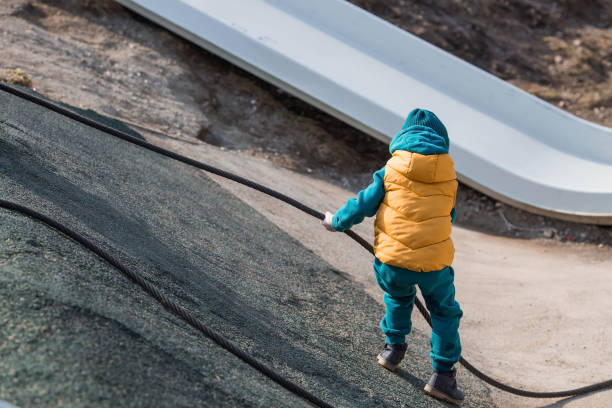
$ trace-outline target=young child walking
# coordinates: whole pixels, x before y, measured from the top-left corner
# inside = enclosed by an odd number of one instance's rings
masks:
[[[334,214],[327,212],[323,224],[329,231],[344,231],[361,222],[364,218],[376,215],[374,249],[375,253],[374,270],[377,282],[384,292],[385,314],[380,324],[386,339],[384,349],[378,356],[378,363],[391,371],[395,370],[404,357],[407,348],[405,338],[411,331],[411,316],[418,284],[431,316],[433,328],[431,336],[431,356],[434,373],[424,389],[428,394],[458,405],[464,398],[464,393],[457,387],[455,363],[460,359],[461,349],[458,327],[462,312],[455,297],[453,261],[454,249],[450,235],[455,216],[455,205],[457,184],[453,161],[448,153],[449,140],[446,128],[433,112],[416,108],[408,116],[400,132],[392,139],[389,150],[392,156],[381,170],[374,173],[373,183],[352,198]]]

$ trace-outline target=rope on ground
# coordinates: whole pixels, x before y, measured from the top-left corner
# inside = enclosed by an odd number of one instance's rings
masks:
[[[123,132],[88,118],[68,109],[34,95],[0,82],[0,89],[24,99],[47,108],[69,118],[119,138],[189,165],[234,181],[280,200],[320,220],[324,220],[324,214],[315,210],[300,202],[279,192],[247,179],[154,145]],[[582,395],[612,387],[612,379],[587,386],[573,389],[555,392],[534,392],[513,387],[496,380],[482,372],[462,357],[459,362],[471,373],[490,385],[505,391],[519,396],[537,398],[558,398]],[[344,232],[373,255],[374,251],[372,245],[353,231],[349,230]],[[419,298],[415,298],[415,304],[431,328],[432,326],[431,318],[426,308]]]
[[[189,311],[169,298],[140,274],[126,267],[110,254],[100,247],[77,232],[45,215],[27,207],[8,201],[0,199],[0,207],[20,213],[42,222],[67,236],[106,261],[143,289],[166,308],[213,341],[286,389],[322,408],[331,408],[332,406],[296,384],[286,379],[268,367],[264,365],[229,341],[206,326]]]

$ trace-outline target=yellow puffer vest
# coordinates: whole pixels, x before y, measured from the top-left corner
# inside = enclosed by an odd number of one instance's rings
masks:
[[[385,264],[421,272],[437,271],[451,265],[454,257],[454,248],[451,238],[451,213],[456,201],[457,182],[452,159],[448,154],[424,155],[401,150],[396,150],[386,165],[384,178],[385,196],[376,214],[374,248],[376,257]]]

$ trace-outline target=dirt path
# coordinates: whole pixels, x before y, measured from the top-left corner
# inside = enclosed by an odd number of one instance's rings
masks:
[[[457,296],[465,313],[461,328],[465,357],[489,374],[512,385],[537,390],[558,390],[581,386],[612,377],[612,371],[596,362],[612,360],[612,348],[609,341],[612,330],[612,249],[590,245],[508,239],[455,227],[453,233],[457,251],[455,259]],[[282,203],[232,182],[213,177],[223,186],[242,199],[327,261],[365,287],[367,292],[380,302],[382,297],[371,272],[371,256],[346,236],[325,232],[317,221]],[[280,168],[271,163],[204,145],[194,146],[171,140],[152,137],[153,142],[220,166],[277,189],[322,211],[340,206],[352,193],[326,182]],[[561,401],[553,406],[580,407],[608,407],[612,405],[612,390],[577,399]],[[519,398],[500,392],[494,392],[500,407],[543,407],[555,401]],[[355,229],[365,237],[371,238],[371,220]],[[421,317],[414,313],[415,328],[425,331],[429,330]],[[462,369],[461,376],[470,375]]]

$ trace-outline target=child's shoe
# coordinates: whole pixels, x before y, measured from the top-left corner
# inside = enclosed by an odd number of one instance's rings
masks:
[[[434,397],[451,403],[456,405],[460,405],[464,398],[464,393],[457,387],[456,376],[456,370],[454,367],[452,371],[440,372],[435,372],[432,376],[429,382],[424,388],[425,392]]]
[[[379,364],[391,371],[394,371],[400,363],[404,357],[407,349],[407,344],[390,344],[386,343],[384,348],[382,352],[378,355],[377,359]]]

